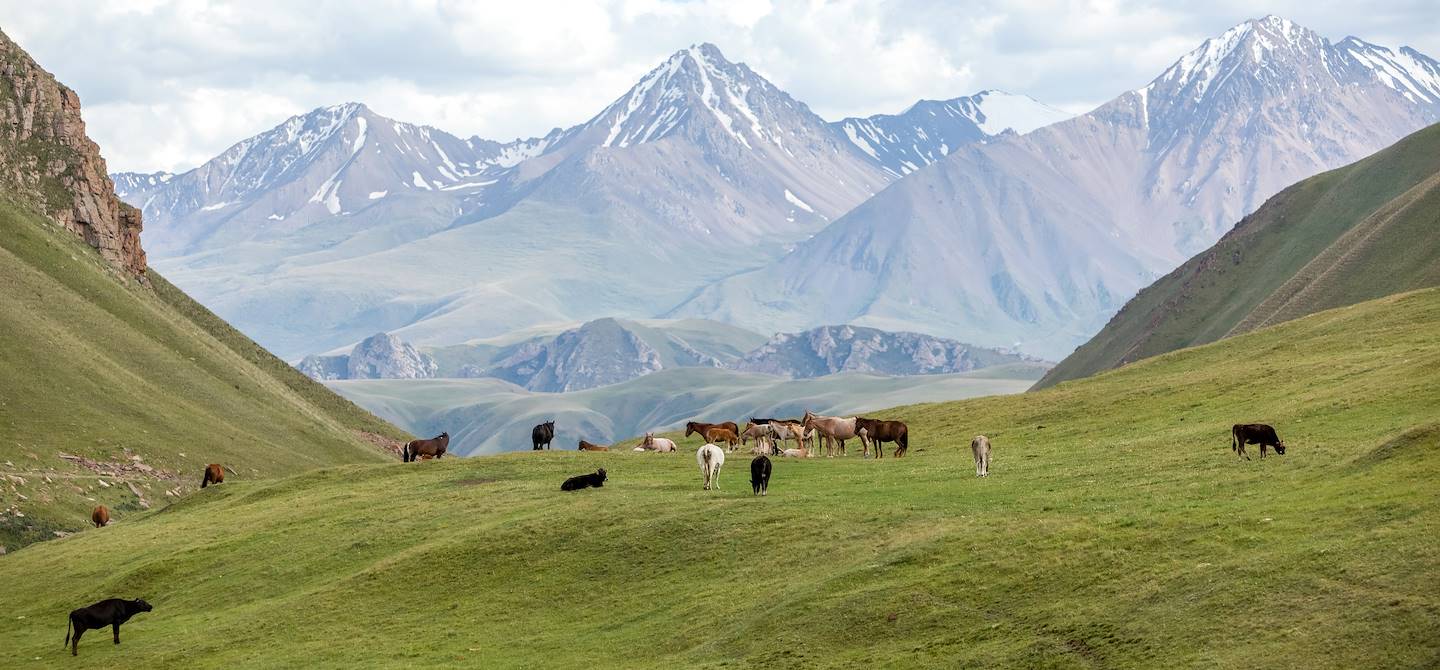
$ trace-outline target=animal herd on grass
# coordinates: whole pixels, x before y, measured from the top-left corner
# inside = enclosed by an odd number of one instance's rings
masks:
[[[908,428],[904,422],[851,417],[821,416],[807,411],[801,420],[751,419],[741,431],[734,422],[713,424],[688,421],[685,435],[698,434],[707,441],[695,452],[705,490],[719,489],[719,475],[727,453],[719,444],[726,444],[731,452],[755,439],[751,464],[751,482],[754,496],[767,496],[772,467],[770,456],[804,458],[815,456],[808,444],[824,441],[827,456],[845,455],[845,440],[858,438],[862,445],[862,456],[869,456],[873,441],[875,458],[883,458],[882,442],[895,442],[893,457],[903,457],[908,449]],[[120,644],[119,627],[138,613],[152,611],[152,606],[143,599],[129,600],[110,598],[70,612],[65,643],[77,656],[79,639],[86,630],[112,628],[114,645]],[[1262,459],[1270,446],[1283,457],[1287,447],[1268,424],[1237,424],[1232,427],[1232,451],[1246,460],[1251,460],[1244,447],[1248,444],[1258,444]],[[401,451],[403,462],[444,457],[450,437],[447,431],[434,438],[409,441]],[[989,438],[978,434],[970,443],[978,477],[988,477],[992,450]],[[595,472],[570,477],[561,484],[562,492],[602,487],[608,476],[602,467]],[[679,450],[674,441],[647,433],[633,451],[642,452],[673,453]],[[554,420],[533,427],[532,449],[548,449],[554,437]],[[224,467],[211,463],[205,467],[201,488],[224,482]],[[92,521],[97,528],[110,523],[109,509],[102,505],[93,508]],[[607,447],[581,440],[577,448],[581,451],[610,451]],[[796,446],[785,450],[779,447],[786,440],[793,440]]]

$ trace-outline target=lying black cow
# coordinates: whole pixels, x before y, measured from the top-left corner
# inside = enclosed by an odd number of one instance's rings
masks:
[[[1284,456],[1286,450],[1284,442],[1279,439],[1273,427],[1265,424],[1237,424],[1232,427],[1232,451],[1250,461],[1245,451],[1245,444],[1260,444],[1261,458],[1265,458],[1267,446],[1273,446],[1277,454]]]
[[[753,459],[751,465],[751,478],[752,486],[756,495],[765,495],[768,491],[768,484],[771,474],[772,468],[772,464],[769,458],[762,454]]]
[[[580,475],[568,478],[562,485],[561,491],[572,491],[592,487],[603,487],[605,481],[607,477],[605,469],[601,468],[594,473]]]
[[[78,643],[84,631],[91,629],[102,629],[107,626],[112,627],[114,644],[120,644],[119,630],[121,625],[138,613],[152,611],[152,606],[143,600],[106,599],[86,607],[73,610],[69,615],[69,623],[67,630],[66,644],[72,646],[72,656],[78,655]],[[73,643],[70,629],[73,628]]]

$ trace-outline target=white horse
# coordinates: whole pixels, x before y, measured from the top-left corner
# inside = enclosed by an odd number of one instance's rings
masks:
[[[672,440],[665,438],[655,438],[652,433],[646,433],[644,439],[633,451],[653,451],[661,453],[672,453],[677,451],[677,446]]]
[[[983,477],[988,476],[988,471],[990,462],[991,445],[989,439],[982,435],[978,435],[972,440],[971,447],[976,466],[976,472],[978,477]]]
[[[713,487],[719,491],[719,473],[725,459],[724,450],[714,444],[707,443],[697,450],[697,463],[701,469],[705,490],[709,490]]]

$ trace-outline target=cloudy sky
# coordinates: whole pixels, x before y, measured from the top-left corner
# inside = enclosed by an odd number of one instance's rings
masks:
[[[1288,17],[1334,40],[1351,34],[1388,46],[1408,45],[1440,58],[1440,10],[1434,0],[1397,0],[1392,2],[1211,0],[1207,2],[880,0],[795,1],[769,0],[663,0],[476,2],[437,0],[330,1],[248,0],[241,2],[145,0],[0,0],[0,27],[81,96],[91,136],[100,143],[112,170],[187,170],[243,139],[313,107],[356,100],[391,118],[434,125],[456,134],[507,140],[585,121],[671,53],[694,42],[712,41],[732,60],[743,61],[828,119],[901,110],[919,98],[950,98],[990,87],[1019,92],[1077,113],[1145,83],[1198,43],[1248,18],[1270,13]]]

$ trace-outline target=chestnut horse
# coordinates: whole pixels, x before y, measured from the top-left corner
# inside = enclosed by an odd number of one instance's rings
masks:
[[[582,439],[578,441],[577,450],[586,451],[609,451],[609,447],[597,445]]]
[[[432,456],[439,459],[446,453],[450,437],[447,431],[432,439],[419,439],[408,442],[402,451],[402,457],[405,462],[410,462],[418,460],[420,456]]]
[[[870,441],[874,442],[876,458],[883,458],[883,451],[882,442],[894,442],[896,446],[893,453],[894,457],[903,457],[908,449],[908,427],[904,422],[880,420],[857,417],[856,421],[857,431],[862,443],[863,454],[868,455]]]
[[[692,421],[686,423],[685,438],[693,434],[699,434],[703,439],[706,435],[706,431],[715,428],[724,428],[729,430],[736,435],[740,435],[740,430],[735,422],[711,423],[704,423]]]
[[[740,441],[736,431],[723,426],[715,426],[705,430],[703,436],[707,442],[718,445],[723,442],[728,444],[729,450],[733,452]]]

